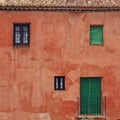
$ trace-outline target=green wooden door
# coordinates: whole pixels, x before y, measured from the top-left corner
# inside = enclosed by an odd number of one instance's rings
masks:
[[[85,78],[81,78],[80,87],[80,104],[81,114],[101,114],[101,78],[97,77],[89,77]]]

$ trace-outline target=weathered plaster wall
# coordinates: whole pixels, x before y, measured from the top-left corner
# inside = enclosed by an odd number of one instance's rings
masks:
[[[80,96],[80,77],[85,77],[90,76],[95,77],[99,76],[102,77],[102,90],[103,96],[107,96],[107,115],[109,120],[113,120],[120,119],[120,75],[120,13],[115,12],[97,13],[84,13],[50,12],[13,12],[1,11],[0,14],[1,18],[0,23],[0,86],[0,120],[76,120],[79,108],[78,99],[76,98]],[[13,46],[13,23],[18,23],[29,22],[31,23],[30,47],[17,47]],[[89,25],[104,25],[104,46],[90,46],[89,41]],[[66,91],[54,91],[54,76],[61,75],[66,76]]]

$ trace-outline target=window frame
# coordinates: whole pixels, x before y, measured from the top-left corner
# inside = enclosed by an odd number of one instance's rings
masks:
[[[90,46],[104,46],[104,25],[103,24],[100,24],[96,25],[90,25],[89,30],[89,40]],[[97,43],[92,43],[91,40],[91,27],[102,27],[102,43],[99,43],[95,42]]]
[[[65,76],[54,76],[54,90],[65,90]],[[63,81],[61,82],[61,77]],[[61,83],[62,83],[62,87],[61,88]],[[58,84],[57,82],[58,79]],[[57,83],[57,84],[56,85],[56,83]],[[57,86],[57,87],[56,88],[56,86]]]
[[[13,45],[16,46],[30,46],[30,23],[13,23]],[[22,37],[21,36],[20,43],[17,43],[16,40],[15,36],[17,31],[15,30],[16,26],[19,26],[20,27],[20,31],[19,32]],[[23,29],[23,28],[25,25],[28,29],[28,31],[25,31],[29,34],[28,35],[27,43],[22,42],[24,41],[23,36],[24,31],[25,32]]]

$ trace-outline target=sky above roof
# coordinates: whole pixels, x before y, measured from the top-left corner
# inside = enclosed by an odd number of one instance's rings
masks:
[[[65,7],[67,6],[71,6],[76,7],[74,6],[85,7],[120,7],[120,0],[0,0],[0,6],[37,6],[35,7],[54,6],[52,7],[57,6],[61,6]]]

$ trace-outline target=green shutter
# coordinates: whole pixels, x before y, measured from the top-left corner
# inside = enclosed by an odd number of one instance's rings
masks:
[[[81,114],[101,114],[101,78],[95,77],[91,77],[89,78],[81,78],[80,89],[80,95],[81,93],[80,98],[80,104]]]
[[[103,43],[103,26],[91,26],[90,29],[90,44],[93,45],[102,45]]]

